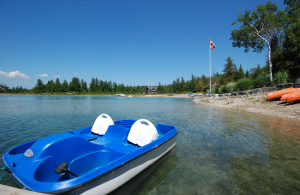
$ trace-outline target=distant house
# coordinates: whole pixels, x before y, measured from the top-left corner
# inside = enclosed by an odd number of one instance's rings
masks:
[[[155,87],[146,87],[145,92],[147,94],[156,93],[157,88]]]
[[[220,84],[215,84],[217,83],[213,84],[212,85],[213,90],[214,89],[218,89],[220,86]]]

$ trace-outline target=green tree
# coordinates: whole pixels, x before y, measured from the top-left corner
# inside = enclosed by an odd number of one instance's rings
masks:
[[[68,90],[68,83],[65,79],[62,84],[62,92],[67,92]]]
[[[82,91],[81,86],[79,80],[79,78],[75,77],[73,77],[71,82],[69,84],[68,90],[74,92],[80,92]]]
[[[55,83],[54,91],[57,92],[61,91],[62,87],[62,86],[59,79],[57,77]]]
[[[37,83],[34,88],[33,91],[36,93],[44,93],[45,91],[45,85],[44,85],[42,80],[40,78],[39,80],[38,78]]]
[[[82,91],[86,91],[87,93],[87,84],[82,78],[80,83]]]
[[[245,78],[245,74],[241,64],[240,63],[240,67],[236,75],[235,81],[237,81],[243,78]]]
[[[177,89],[176,84],[176,80],[173,80],[172,83],[171,87],[172,85],[172,92],[175,93],[176,93],[176,87]]]
[[[246,70],[245,78],[246,76],[246,78],[250,78],[250,74],[249,70]]]
[[[284,23],[284,15],[285,15],[283,10],[279,10],[277,5],[269,1],[264,5],[260,5],[251,12],[251,10],[247,10],[244,14],[238,14],[238,21],[240,25],[240,29],[235,29],[231,31],[231,36],[230,40],[233,40],[232,47],[244,47],[247,53],[251,47],[254,52],[262,52],[263,48],[268,48],[268,57],[269,67],[270,83],[273,87],[272,62],[271,58],[272,56],[271,49],[274,37],[280,38],[282,36]],[[237,21],[233,21],[233,25],[237,23]]]
[[[300,0],[286,0],[283,2],[287,5],[286,12],[283,41],[282,46],[282,50],[278,51],[272,58],[272,62],[274,62],[274,73],[279,72],[283,72],[288,71],[288,73],[292,82],[296,79],[299,78],[300,72],[300,16]]]
[[[121,84],[119,84],[117,88],[118,89],[117,92],[119,93],[123,93],[125,91],[125,87],[123,83]]]
[[[183,77],[181,77],[180,87],[180,91],[183,92],[187,91],[186,90],[186,83]]]
[[[196,86],[196,88],[197,92],[201,92],[203,89],[203,82],[199,81],[198,82]]]
[[[45,89],[47,94],[48,93],[53,93],[55,85],[53,80],[51,79],[52,80],[48,81],[48,84],[47,82]]]
[[[96,81],[92,76],[92,79],[90,85],[90,92],[95,92],[96,90]]]
[[[214,83],[219,83],[218,73],[218,71],[216,75],[214,70],[213,69],[211,81],[212,85]]]
[[[203,84],[204,85],[208,85],[209,83],[209,78],[207,77],[203,74],[200,78]]]
[[[228,57],[225,61],[228,63],[224,64],[224,69],[223,71],[224,73],[222,77],[223,77],[223,82],[226,84],[230,82],[233,82],[235,77],[237,73],[237,69],[235,64],[234,64],[232,59],[230,58],[232,57]]]
[[[0,93],[8,93],[10,91],[9,87],[8,87],[4,84],[1,83],[0,86]]]
[[[113,86],[111,81],[107,82],[107,90],[108,92],[112,92],[113,90]]]
[[[196,85],[196,78],[192,73],[191,79],[189,83],[189,91],[190,91],[194,93],[196,92],[196,87],[195,89]]]
[[[160,93],[165,93],[165,89],[163,85],[162,86],[160,82],[158,83],[157,92]]]
[[[117,91],[117,83],[115,82],[113,82],[113,92],[116,93]]]
[[[261,69],[259,64],[257,64],[257,68],[254,68],[250,69],[251,73],[251,75],[252,79],[256,79],[258,76],[259,75],[264,71]]]
[[[176,91],[175,89],[176,93],[180,93],[181,91],[181,84],[179,76],[176,80],[176,86],[175,84],[176,87]]]
[[[101,80],[100,79],[98,89],[99,93],[101,93],[105,91],[105,87],[106,87],[104,82]]]
[[[97,77],[96,76],[95,83],[95,91],[99,92],[99,82]]]

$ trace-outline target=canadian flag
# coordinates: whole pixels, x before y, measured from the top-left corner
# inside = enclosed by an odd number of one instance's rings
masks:
[[[215,45],[214,44],[210,39],[210,48],[213,49],[217,46]]]

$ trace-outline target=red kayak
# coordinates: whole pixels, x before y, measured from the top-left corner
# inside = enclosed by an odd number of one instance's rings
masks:
[[[295,90],[297,91],[295,92],[289,93],[282,96],[280,100],[281,101],[287,100],[289,97],[300,92],[300,88]]]
[[[297,93],[289,97],[286,102],[291,102],[295,101],[300,100],[300,92]]]
[[[295,92],[296,88],[289,88],[281,90],[274,92],[272,92],[268,94],[267,99],[268,100],[279,98],[286,94],[290,93]]]

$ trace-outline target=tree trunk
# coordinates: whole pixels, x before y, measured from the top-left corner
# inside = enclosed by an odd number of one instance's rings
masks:
[[[268,54],[269,68],[270,83],[271,88],[272,86],[273,88],[273,83],[272,68],[271,53],[271,48],[269,44],[268,46]]]

